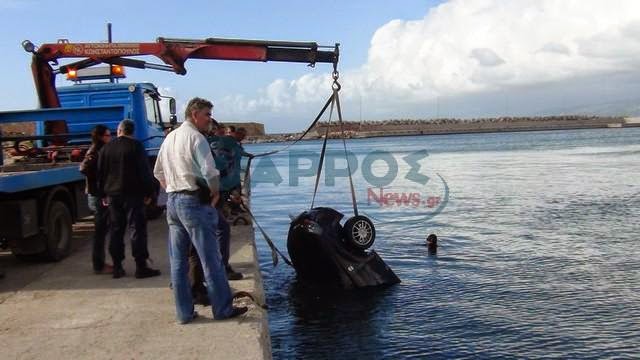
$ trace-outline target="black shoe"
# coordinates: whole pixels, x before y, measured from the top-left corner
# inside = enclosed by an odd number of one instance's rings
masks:
[[[226,270],[227,279],[231,281],[242,280],[244,277],[242,273],[236,272],[230,267],[227,267]]]
[[[125,276],[126,275],[125,271],[121,265],[115,265],[114,264],[112,272],[113,270],[112,277],[115,279],[117,279]]]
[[[247,312],[248,310],[249,309],[245,306],[241,307],[233,307],[232,309],[232,313],[225,319],[228,319],[236,317],[241,315]]]
[[[135,274],[135,278],[139,279],[153,277],[158,276],[162,273],[159,270],[150,268],[151,267],[144,266],[146,267],[138,267],[136,270]]]
[[[99,270],[94,268],[94,273],[98,275],[107,274],[113,274],[114,270],[114,266],[113,266],[109,264],[104,264],[102,268]]]

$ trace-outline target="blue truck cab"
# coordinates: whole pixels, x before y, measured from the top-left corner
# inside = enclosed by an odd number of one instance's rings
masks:
[[[58,88],[58,93],[62,108],[75,108],[109,106],[123,106],[123,117],[135,121],[135,137],[143,142],[150,156],[156,155],[164,137],[165,124],[162,120],[160,108],[160,95],[156,87],[150,83],[122,84],[100,83],[91,83]],[[68,124],[70,133],[89,133],[97,123],[89,122],[87,123],[74,123]],[[115,132],[118,123],[123,119],[110,119],[104,124]],[[39,123],[38,133],[44,133],[43,124]],[[85,142],[86,138],[78,140],[70,140],[70,142]]]
[[[0,112],[0,130],[5,124],[35,123],[35,134],[15,134],[0,132],[3,148],[0,159],[0,246],[10,249],[18,257],[44,256],[55,261],[64,258],[71,251],[72,223],[90,214],[87,204],[84,176],[79,172],[79,165],[91,143],[90,132],[98,124],[106,125],[115,134],[118,123],[125,118],[133,120],[135,124],[135,137],[143,143],[149,156],[149,164],[153,166],[166,129],[175,124],[175,99],[168,98],[171,116],[163,122],[160,104],[163,98],[152,83],[89,83],[57,88],[61,107],[43,109]],[[66,134],[51,135],[48,124],[65,120]],[[162,210],[155,198],[147,212],[151,218],[159,216]],[[64,144],[60,146],[59,139],[64,139]],[[53,140],[58,140],[55,146]]]

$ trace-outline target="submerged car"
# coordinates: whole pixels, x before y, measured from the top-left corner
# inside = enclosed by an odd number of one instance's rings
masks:
[[[302,213],[292,220],[287,241],[287,247],[294,268],[301,279],[324,283],[338,284],[345,288],[356,288],[396,284],[401,281],[374,250],[366,251],[375,241],[375,228],[372,223],[367,217],[357,215],[347,220],[343,226],[340,222],[344,215],[332,208],[318,207]]]

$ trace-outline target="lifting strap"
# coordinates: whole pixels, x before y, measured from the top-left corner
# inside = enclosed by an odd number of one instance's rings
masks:
[[[342,115],[338,91],[341,87],[337,81],[337,73],[334,71],[334,78],[333,93],[331,97],[331,108],[324,139],[320,155],[311,205],[312,210],[314,207],[316,196],[322,169],[324,162],[324,158],[326,154],[326,147],[329,136],[329,130],[331,126],[331,123],[334,107],[335,106],[338,117],[338,122],[340,126],[341,135],[347,168],[350,186],[352,204],[355,217],[358,216],[357,204],[354,185],[353,184],[352,174],[346,146],[346,137],[343,124]]]
[[[244,200],[241,200],[242,209],[247,212],[260,231],[265,240],[270,248],[271,249],[272,261],[274,268],[278,263],[278,255],[280,255],[286,264],[293,267],[292,263],[275,245],[269,236],[266,232],[260,225],[255,217],[248,207],[244,202]]]
[[[315,199],[323,166],[326,151],[326,147],[329,135],[330,126],[332,118],[335,101],[336,94],[335,90],[330,98],[331,100],[331,107],[324,138],[319,159],[318,168],[316,174],[314,190],[310,209],[314,208]]]
[[[312,210],[313,209],[325,156],[327,143],[329,135],[334,107],[336,108],[343,146],[349,179],[352,203],[353,207],[354,215],[358,217],[358,212],[355,192],[346,144],[346,137],[345,133],[340,102],[338,93],[341,87],[338,81],[339,74],[334,63],[334,70],[332,75],[334,82],[332,86],[333,93],[326,102],[319,113],[310,125],[297,139],[280,149],[255,155],[252,157],[260,157],[272,155],[287,149],[304,138],[318,122],[328,107],[331,106],[318,166],[311,205]],[[246,204],[242,200],[242,206],[252,219],[262,234],[271,250],[273,266],[277,266],[279,254],[286,264],[293,266],[292,262],[277,248],[267,233],[259,224],[257,220]],[[250,170],[252,158],[249,158],[245,171],[244,190],[245,194],[250,194],[250,186],[245,185],[250,183]]]
[[[358,217],[358,212],[356,199],[355,190],[352,178],[352,174],[349,161],[346,145],[346,139],[343,123],[340,102],[337,90],[334,90],[335,96],[334,94],[338,116],[338,119],[340,126],[345,158],[347,165],[352,201],[354,215]]]
[[[274,267],[278,264],[278,254],[288,266],[293,266],[291,260],[286,257],[283,252],[278,249],[264,229],[260,225],[248,206],[242,200],[242,206],[249,215],[258,228],[270,249],[271,249],[272,261]],[[285,150],[301,140],[317,123],[321,118],[327,108],[331,105],[333,110],[334,98],[338,92],[334,92],[329,98],[319,113],[311,124],[296,140],[280,149],[273,151],[257,154],[252,157],[260,157],[272,155]],[[248,195],[250,194],[250,171],[252,158],[249,158],[245,172],[243,187],[244,186],[243,192]],[[326,144],[326,140],[327,136],[325,136],[325,146]],[[329,129],[327,126],[327,133]],[[322,162],[323,157],[322,155],[321,160]],[[315,190],[314,192],[314,198],[315,196]]]
[[[324,113],[329,106],[333,101],[333,93],[326,102],[314,120],[302,134],[296,139],[292,142],[279,149],[263,153],[258,154],[254,154],[254,156],[249,158],[245,171],[245,179],[244,184],[249,184],[250,182],[246,180],[250,178],[250,170],[251,166],[252,158],[268,156],[281,152],[289,148],[297,143],[305,137],[315,126],[321,118]],[[244,190],[245,194],[250,195],[250,187],[244,186]]]

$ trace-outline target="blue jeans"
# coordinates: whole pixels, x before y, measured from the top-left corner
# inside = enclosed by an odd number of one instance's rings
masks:
[[[220,208],[216,208],[218,217],[217,226],[215,223],[211,224],[214,230],[220,246],[220,250],[223,265],[227,272],[230,268],[229,260],[230,256],[230,227],[224,216]],[[195,298],[197,294],[202,294],[206,293],[206,289],[203,283],[205,281],[200,259],[197,252],[192,246],[189,256],[189,264],[190,268],[189,275],[192,294]]]
[[[197,196],[184,193],[169,193],[167,205],[167,220],[169,227],[169,252],[171,268],[171,277],[176,304],[177,318],[180,323],[188,323],[192,318],[194,309],[190,283],[188,277],[188,258],[190,243],[194,246],[200,257],[209,296],[212,306],[213,315],[215,319],[223,319],[229,317],[232,311],[232,297],[221,256],[218,241],[214,229],[218,219],[216,209],[206,204],[201,204]]]
[[[105,263],[105,241],[109,228],[109,216],[108,207],[106,207],[102,204],[102,200],[98,197],[92,195],[88,195],[89,208],[94,212],[94,232],[92,258],[94,271],[102,271]]]

